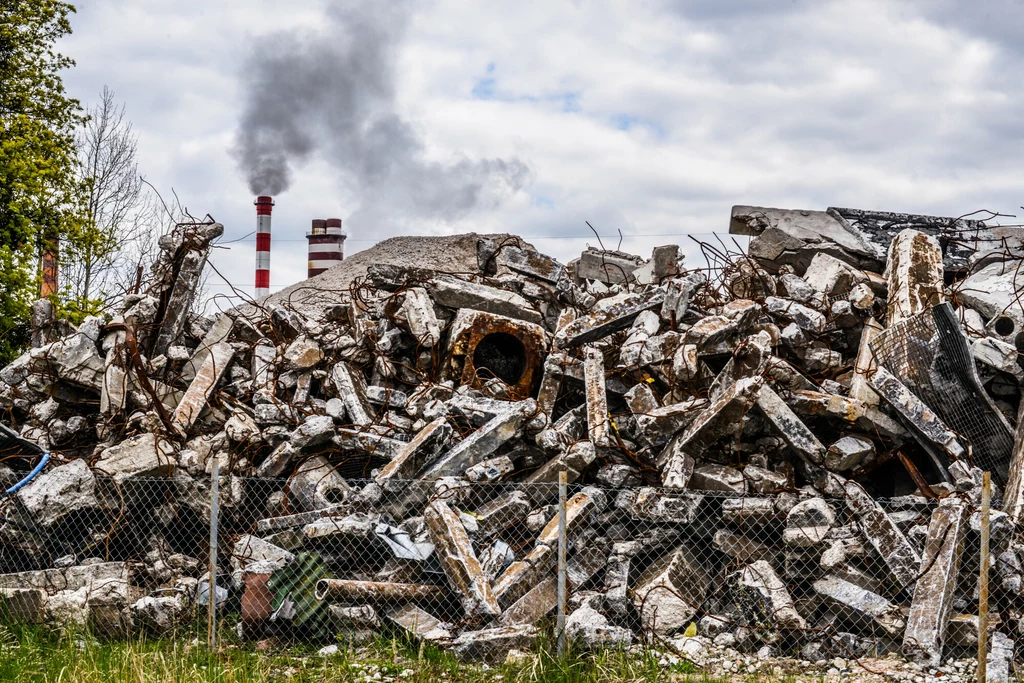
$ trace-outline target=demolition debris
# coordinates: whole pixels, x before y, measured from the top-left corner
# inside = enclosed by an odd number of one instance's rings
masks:
[[[285,292],[214,316],[191,311],[207,256],[222,227],[215,223],[182,224],[164,239],[149,278],[109,319],[88,318],[76,329],[54,320],[45,301],[36,307],[34,348],[0,371],[0,395],[10,427],[0,477],[12,490],[0,500],[0,593],[13,619],[88,626],[105,635],[171,630],[211,601],[240,615],[240,636],[322,639],[339,633],[356,641],[390,628],[491,663],[530,646],[557,604],[558,474],[565,470],[571,486],[565,513],[569,607],[567,634],[585,648],[622,647],[689,633],[740,652],[821,659],[896,652],[928,668],[969,653],[978,636],[977,550],[983,468],[993,476],[994,634],[990,676],[1007,676],[1021,622],[1024,538],[1015,531],[1024,501],[1024,433],[1018,420],[1024,316],[1017,285],[1024,231],[970,220],[842,209],[819,212],[737,206],[729,230],[752,237],[746,255],[700,244],[706,263],[691,268],[676,245],[657,247],[649,258],[592,248],[565,265],[509,235],[435,237],[426,258],[361,255],[362,272],[341,279],[344,263]],[[222,538],[215,575],[208,573],[209,528],[217,513]],[[214,511],[210,488],[213,469],[219,471],[219,511]]]

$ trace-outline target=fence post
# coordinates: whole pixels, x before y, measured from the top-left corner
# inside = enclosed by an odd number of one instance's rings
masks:
[[[219,459],[214,457],[211,475],[211,509],[210,532],[209,570],[208,583],[208,647],[211,652],[215,650],[216,644],[216,587],[218,540],[219,494]]]
[[[566,579],[566,556],[567,552],[566,525],[566,500],[567,474],[565,470],[559,470],[558,494],[559,498],[558,517],[557,595],[557,650],[559,658],[564,658],[566,646],[564,629],[565,631],[567,590]]]
[[[989,576],[990,562],[989,558],[991,483],[990,472],[983,472],[981,507],[979,591],[978,626],[979,631],[978,646],[977,679],[979,683],[986,683],[987,671],[989,592]]]

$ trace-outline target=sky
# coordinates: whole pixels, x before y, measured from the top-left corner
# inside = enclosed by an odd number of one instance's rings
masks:
[[[60,50],[78,63],[63,76],[70,94],[89,105],[107,85],[123,103],[138,135],[140,171],[168,199],[173,191],[194,216],[209,214],[226,226],[207,291],[219,297],[254,287],[254,193],[275,189],[271,267],[272,291],[306,278],[306,233],[313,218],[342,217],[348,254],[395,235],[513,231],[564,263],[597,241],[586,220],[600,233],[605,247],[621,249],[647,256],[654,245],[679,243],[693,266],[705,266],[693,239],[731,243],[727,225],[733,204],[824,210],[833,206],[957,216],[984,209],[1022,215],[1021,173],[1024,3],[1014,0],[859,1],[615,0],[480,2],[457,0],[319,2],[256,0],[81,0]]]

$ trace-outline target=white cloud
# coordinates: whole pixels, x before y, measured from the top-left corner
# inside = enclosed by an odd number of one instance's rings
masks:
[[[819,209],[832,205],[956,215],[982,207],[1011,211],[1020,204],[1015,161],[1021,150],[1021,95],[1017,93],[1022,57],[996,11],[987,24],[956,4],[914,5],[895,1],[770,3],[773,9],[726,2],[477,3],[466,0],[436,0],[417,5],[396,57],[396,107],[421,136],[431,159],[521,157],[532,167],[533,182],[494,210],[478,211],[456,221],[385,221],[371,226],[348,223],[350,252],[401,231],[424,232],[508,230],[535,237],[537,247],[567,260],[593,239],[582,221],[590,220],[613,245],[619,228],[627,235],[622,247],[642,253],[659,243],[693,244],[684,234],[724,231],[734,202]],[[76,33],[62,48],[79,63],[65,78],[72,94],[88,100],[107,83],[125,100],[140,136],[141,166],[158,188],[175,188],[194,214],[209,213],[226,224],[228,240],[253,230],[252,199],[228,152],[237,126],[241,98],[239,73],[246,50],[269,32],[321,25],[322,7],[307,3],[298,8],[268,0],[209,3],[156,1],[84,3],[73,23]],[[298,170],[293,188],[276,199],[272,282],[276,289],[305,277],[305,231],[312,217],[350,217],[360,201],[327,158],[317,158]],[[253,242],[239,242],[214,255],[218,269],[244,288],[252,285]],[[1024,26],[1024,17],[1007,5],[1010,24]]]

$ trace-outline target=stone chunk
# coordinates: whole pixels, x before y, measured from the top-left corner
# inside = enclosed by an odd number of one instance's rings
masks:
[[[632,254],[588,248],[581,255],[576,265],[576,273],[579,278],[599,281],[608,284],[615,284],[629,281],[632,274],[645,263],[643,259]]]
[[[696,616],[710,584],[710,579],[697,557],[685,544],[658,559],[638,578],[632,592],[633,603],[640,614],[644,630],[667,636],[686,627]]]
[[[823,314],[798,302],[773,296],[766,299],[765,303],[769,313],[790,320],[801,329],[808,332],[819,334],[825,331],[827,320]]]
[[[171,442],[150,433],[134,437],[104,450],[95,464],[96,470],[109,474],[120,484],[130,479],[140,477],[157,477],[168,476],[174,472],[176,465],[175,449]]]
[[[99,393],[102,389],[105,371],[105,361],[98,351],[95,341],[84,334],[78,333],[58,340],[40,348],[31,350],[31,357],[37,361],[33,364],[42,363],[49,367],[58,378]]]
[[[310,337],[304,335],[298,337],[285,349],[284,358],[287,369],[293,369],[304,370],[311,369],[317,366],[323,358],[324,354],[319,344]]]
[[[50,527],[72,513],[100,508],[101,504],[97,496],[96,478],[84,460],[76,459],[65,464],[46,471],[38,476],[16,493],[17,497],[27,514],[38,524],[43,527]]]
[[[704,464],[694,468],[689,484],[689,488],[695,489],[736,493],[746,493],[746,481],[742,473],[737,468],[713,464]]]
[[[419,607],[411,604],[407,604],[394,609],[387,613],[388,619],[400,627],[406,630],[416,638],[435,643],[449,643],[452,636],[452,629],[450,625],[443,622]]]
[[[858,620],[871,621],[892,637],[899,637],[904,632],[905,621],[898,607],[881,596],[840,578],[830,576],[813,582],[813,587],[816,592],[842,611],[845,616]]]
[[[612,625],[605,616],[587,604],[576,609],[566,618],[565,629],[567,638],[586,649],[619,648],[627,647],[632,643],[633,635],[630,629]]]
[[[529,648],[540,633],[533,625],[519,625],[517,626],[503,626],[474,631],[463,632],[452,643],[452,651],[461,658],[496,665],[503,663],[511,650]]]
[[[335,432],[333,419],[325,415],[311,415],[296,429],[290,434],[289,438],[293,447],[299,449],[305,449],[325,443],[331,440]]]
[[[741,591],[761,603],[763,612],[767,614],[773,623],[784,629],[805,629],[808,625],[797,611],[794,601],[785,584],[766,560],[758,560],[746,566],[739,574],[737,583]]]
[[[234,546],[231,559],[232,568],[237,571],[245,569],[248,565],[259,562],[272,564],[279,568],[290,565],[295,559],[294,554],[267,541],[253,535],[242,535]]]
[[[835,524],[837,518],[834,511],[822,498],[813,498],[796,504],[788,513],[783,539],[787,546],[803,548],[816,546],[822,543]]]
[[[435,500],[427,506],[423,515],[442,567],[450,582],[463,596],[464,609],[468,617],[485,616],[497,616],[501,610],[490,584],[480,565],[468,536],[458,514],[443,501]]]
[[[828,449],[824,463],[826,468],[838,472],[850,470],[864,462],[874,457],[875,451],[873,442],[865,438],[853,436],[845,436],[833,443]]]

